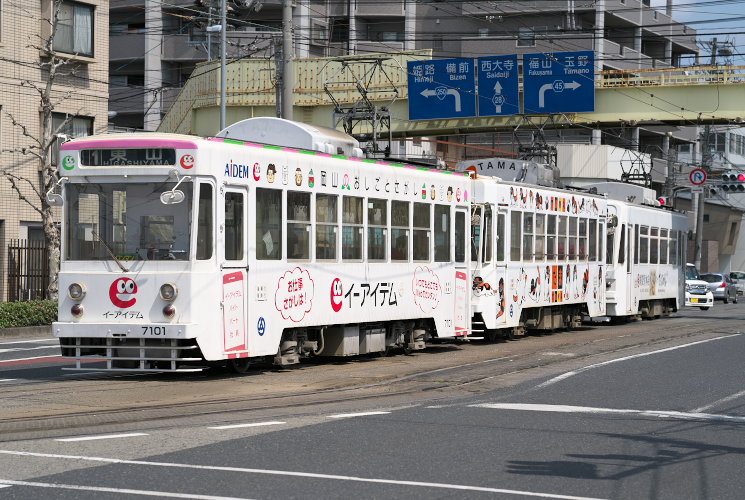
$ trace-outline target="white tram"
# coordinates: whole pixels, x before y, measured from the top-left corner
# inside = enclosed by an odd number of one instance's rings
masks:
[[[595,317],[605,314],[604,240],[607,208],[605,198],[561,189],[504,182],[499,178],[481,175],[474,182],[472,270],[474,331],[481,330],[488,339],[505,336],[523,335],[528,329],[551,330],[580,326],[583,316]]]
[[[165,134],[106,135],[83,138],[62,144],[60,173],[63,181],[63,243],[60,282],[59,320],[53,324],[53,334],[60,339],[63,356],[76,360],[76,369],[131,371],[179,371],[199,369],[207,362],[227,363],[241,372],[252,358],[268,358],[281,365],[293,364],[305,355],[342,356],[385,351],[391,347],[422,349],[427,338],[466,335],[470,327],[469,241],[472,182],[468,175],[354,157],[354,145],[337,141],[339,133],[298,124],[261,119],[256,126],[229,127],[217,139]],[[273,127],[282,141],[307,141],[307,149],[259,144],[231,138],[252,128],[260,136]],[[94,360],[105,360],[105,367],[82,364]]]
[[[652,318],[669,315],[684,305],[684,269],[688,222],[685,214],[657,206],[654,191],[639,186],[617,183],[600,183],[589,186],[609,197],[608,203],[609,225],[607,241],[607,315],[611,317],[628,318]]]

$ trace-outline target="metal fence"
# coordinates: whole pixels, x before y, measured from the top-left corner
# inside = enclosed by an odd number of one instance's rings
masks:
[[[7,270],[8,296],[7,301],[25,301],[45,299],[49,280],[48,249],[44,240],[27,240],[15,239],[10,241],[8,248]]]

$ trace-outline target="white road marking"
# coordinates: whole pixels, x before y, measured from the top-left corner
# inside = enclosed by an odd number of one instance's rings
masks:
[[[129,494],[138,495],[169,498],[176,498],[202,500],[248,500],[242,498],[205,495],[201,495],[156,491],[128,489],[75,485],[56,483],[46,483],[26,481],[17,481],[0,479],[0,487],[18,486],[22,486],[83,491],[88,491]]]
[[[347,418],[363,416],[381,415],[388,414],[392,413],[388,411],[373,411],[371,412],[365,412],[353,413],[343,414],[331,415],[327,418],[333,418],[338,419],[343,418]]]
[[[702,412],[708,410],[723,403],[739,398],[745,395],[745,390],[726,397],[704,406],[691,410],[693,413]]]
[[[55,441],[65,442],[88,441],[93,440],[110,439],[114,439],[130,437],[143,436],[149,435],[145,433],[128,433],[126,434],[118,434],[104,435],[88,436],[68,438],[63,438],[55,439]]]
[[[544,352],[540,354],[542,355],[549,356],[556,356],[573,357],[577,355],[573,353],[569,353],[549,352]]]
[[[33,340],[26,340],[12,341],[8,341],[0,342],[0,345],[13,344],[31,343],[50,342],[54,342],[47,347],[59,347],[59,342],[55,339],[35,339]]]
[[[60,353],[55,355],[38,356],[34,357],[20,358],[12,359],[0,360],[0,364],[1,364],[20,361],[24,361],[40,359],[51,358],[59,358],[61,357]]]
[[[210,429],[222,430],[223,429],[232,429],[237,428],[254,427],[280,425],[286,424],[286,422],[276,421],[271,421],[267,422],[250,423],[242,424],[237,424],[220,426],[208,427]]]
[[[633,355],[615,359],[591,365],[586,366],[582,368],[562,374],[551,379],[536,386],[536,388],[543,388],[588,370],[599,367],[615,363],[666,352],[709,342],[734,337],[742,334],[726,335],[705,340],[699,341],[658,350]]]
[[[45,349],[56,349],[60,347],[57,345],[50,345],[48,346],[41,346],[24,348],[20,347],[0,349],[0,354],[4,353],[13,352],[27,351]]]
[[[603,500],[597,498],[516,490],[466,485],[372,478],[363,477],[275,470],[189,464],[116,459],[108,458],[37,453],[8,450],[0,450],[0,454],[18,456],[76,460],[104,463],[130,465],[140,465],[152,467],[183,468],[187,469],[258,474],[333,480],[365,483],[397,485],[450,490],[486,492],[566,500]]]
[[[632,415],[688,420],[700,420],[717,421],[739,423],[745,423],[745,417],[703,413],[670,411],[644,410],[603,408],[563,405],[533,404],[489,403],[469,405],[469,407],[508,410],[524,411],[547,412],[572,413],[601,414]]]

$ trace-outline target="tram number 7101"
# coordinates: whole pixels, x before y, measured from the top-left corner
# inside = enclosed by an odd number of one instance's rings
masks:
[[[150,336],[159,336],[163,335],[164,337],[167,333],[167,330],[165,326],[142,326],[143,331],[142,334],[144,336],[152,335]]]

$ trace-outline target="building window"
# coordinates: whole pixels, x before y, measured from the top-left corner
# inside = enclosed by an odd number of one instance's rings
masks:
[[[74,116],[61,113],[52,113],[52,132],[58,136],[55,139],[55,143],[52,148],[52,164],[57,166],[59,157],[59,147],[66,138],[78,138],[93,135],[93,118],[82,116]]]
[[[79,3],[67,2],[62,2],[59,6],[59,14],[57,27],[53,42],[53,49],[60,52],[93,57],[93,6]]]
[[[342,18],[333,20],[331,26],[331,31],[330,42],[349,42],[349,20],[346,18]]]
[[[434,35],[432,41],[433,45],[432,46],[433,50],[442,50],[443,48],[443,36],[439,35]]]
[[[312,27],[312,39],[314,43],[325,44],[328,40],[328,27],[324,25],[314,23]]]
[[[535,32],[533,28],[525,27],[520,27],[518,33],[516,47],[530,47],[535,46]]]

